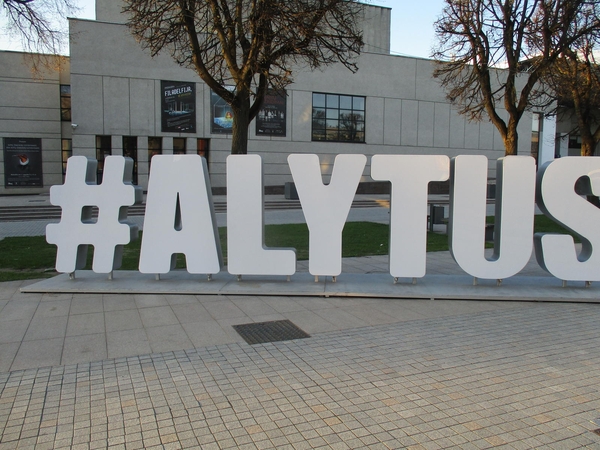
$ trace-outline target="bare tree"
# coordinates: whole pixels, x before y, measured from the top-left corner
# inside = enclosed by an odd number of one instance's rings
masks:
[[[176,62],[183,66],[193,68],[204,82],[231,106],[233,114],[232,154],[247,154],[248,126],[258,113],[268,87],[280,92],[293,81],[292,71],[302,66],[307,66],[313,69],[339,62],[353,71],[357,71],[356,60],[363,44],[362,35],[357,23],[362,7],[353,0],[306,0],[292,1],[270,0],[126,0],[125,12],[129,14],[129,25],[134,35],[153,56],[164,50],[169,52]],[[228,85],[235,86],[235,90],[226,89]]]
[[[459,111],[471,120],[480,120],[485,113],[498,130],[503,139],[506,155],[516,155],[518,146],[517,126],[523,115],[540,93],[536,86],[544,73],[554,64],[558,57],[586,36],[596,40],[600,29],[600,3],[596,0],[447,0],[441,18],[435,23],[438,45],[433,57],[438,61],[434,75],[440,79],[449,99],[460,107]]]
[[[21,40],[22,46],[26,51],[44,54],[54,55],[62,53],[63,45],[66,41],[68,33],[64,24],[64,19],[78,10],[73,0],[0,0],[0,13],[6,17],[8,31],[16,36]]]
[[[588,39],[584,39],[575,50],[570,50],[561,55],[543,76],[543,85],[547,87],[546,94],[557,104],[555,113],[563,117],[575,118],[577,125],[571,132],[578,132],[581,138],[581,156],[593,156],[600,139],[600,68],[595,59],[597,48],[594,42]]]

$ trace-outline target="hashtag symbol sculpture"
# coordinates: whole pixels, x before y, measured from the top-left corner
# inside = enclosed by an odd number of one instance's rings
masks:
[[[57,224],[48,224],[46,230],[46,238],[48,243],[57,245],[56,271],[60,272],[74,274],[75,270],[85,268],[88,245],[92,245],[94,249],[92,269],[98,273],[110,273],[121,266],[123,246],[138,237],[138,227],[126,221],[128,206],[141,202],[143,192],[131,183],[133,159],[120,156],[109,156],[105,159],[103,181],[100,185],[96,184],[97,161],[83,156],[74,156],[68,159],[65,183],[59,186],[52,186],[50,190],[50,202],[62,208],[61,221]],[[92,219],[92,206],[98,206],[97,222]]]

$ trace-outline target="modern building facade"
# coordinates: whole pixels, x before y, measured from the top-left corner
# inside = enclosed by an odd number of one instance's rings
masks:
[[[18,53],[1,52],[0,77],[0,138],[41,138],[43,186],[0,186],[0,193],[44,192],[51,185],[61,183],[63,164],[70,152],[99,159],[98,180],[102,177],[103,158],[108,155],[127,155],[135,160],[134,181],[146,189],[152,156],[156,154],[200,154],[207,157],[212,186],[218,190],[225,187],[226,158],[231,150],[230,127],[231,115],[227,107],[200,79],[194,71],[178,65],[166,54],[151,58],[130,35],[119,1],[96,0],[96,20],[70,19],[70,66],[39,81],[32,80]],[[320,71],[298,70],[295,74],[295,82],[288,87],[285,98],[270,96],[252,126],[248,152],[262,155],[265,186],[279,187],[292,180],[286,159],[289,153],[314,153],[320,156],[325,180],[330,174],[335,156],[342,153],[379,154],[483,154],[490,160],[490,177],[494,178],[495,160],[504,155],[503,140],[489,121],[470,123],[453,108],[433,75],[433,62],[426,59],[389,55],[390,9],[365,5],[363,26],[366,45],[358,61],[359,71],[353,74],[339,64]],[[532,115],[521,120],[519,154],[531,154]],[[66,113],[67,92],[70,92],[70,117]],[[362,181],[371,181],[367,164]],[[547,144],[554,146],[554,132]],[[4,61],[12,62],[10,71]]]
[[[2,147],[0,169],[3,181],[0,185],[0,194],[21,194],[47,192],[51,185],[63,183],[63,160],[71,155],[71,133],[69,62],[68,58],[46,57],[45,63],[57,69],[36,73],[31,68],[37,64],[39,55],[30,55],[16,52],[0,51],[0,139]]]

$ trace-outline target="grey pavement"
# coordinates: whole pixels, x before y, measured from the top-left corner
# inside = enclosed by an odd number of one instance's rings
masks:
[[[425,449],[454,448],[558,449],[585,448],[599,449],[600,409],[600,304],[361,298],[332,298],[282,296],[95,294],[28,294],[19,290],[33,281],[0,283],[0,450],[22,448],[51,449],[169,449],[188,448],[217,449],[396,448]],[[310,338],[249,346],[235,331],[232,325],[288,319],[309,334]],[[371,273],[384,270],[386,257],[344,259],[345,273]],[[434,273],[452,275],[457,270],[447,251],[435,256],[428,265]],[[532,265],[525,272],[537,276],[540,269]]]

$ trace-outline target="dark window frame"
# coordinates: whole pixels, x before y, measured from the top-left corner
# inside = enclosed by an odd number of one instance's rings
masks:
[[[311,141],[322,142],[354,143],[361,144],[366,143],[366,134],[365,130],[366,118],[366,96],[318,92],[312,92],[312,116]]]
[[[96,157],[98,162],[97,171],[97,183],[100,184],[103,178],[104,164],[105,157],[112,155],[112,137],[109,135],[96,135]]]
[[[60,94],[61,116],[61,121],[66,122],[71,122],[72,118],[71,111],[71,85],[60,85]]]
[[[138,157],[137,153],[138,149],[138,136],[122,136],[123,150],[123,156],[129,157],[133,160],[132,183],[137,186],[138,183]]]
[[[72,139],[67,139],[63,138],[62,140],[61,138],[61,155],[63,175],[64,177],[66,174],[66,170],[68,158],[69,158],[73,155],[72,144]]]

